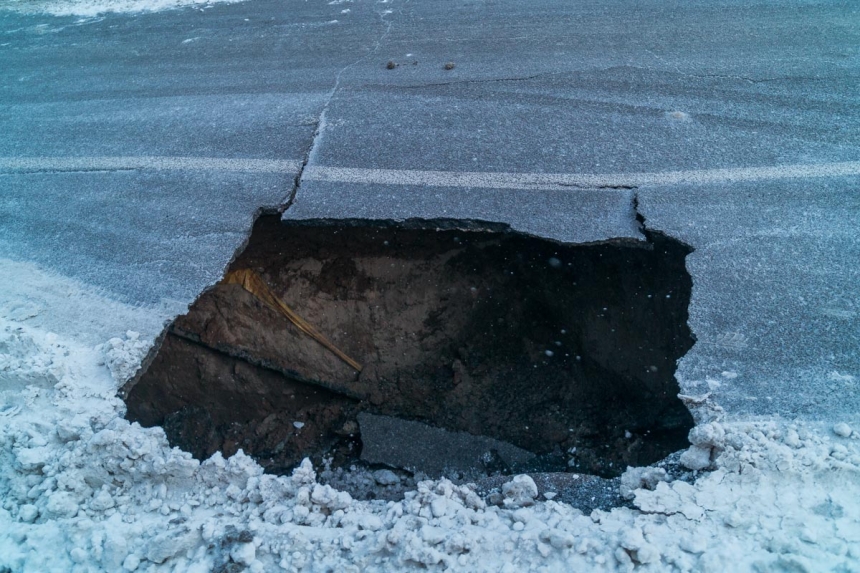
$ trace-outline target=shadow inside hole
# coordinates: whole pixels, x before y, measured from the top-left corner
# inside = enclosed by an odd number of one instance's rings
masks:
[[[685,446],[693,419],[677,397],[676,363],[695,342],[686,323],[692,281],[683,264],[690,247],[662,235],[650,233],[647,242],[621,241],[590,245],[565,245],[502,230],[438,230],[459,223],[426,221],[410,225],[331,222],[284,223],[276,215],[259,218],[246,248],[230,269],[250,269],[282,301],[363,368],[359,372],[240,284],[220,284],[202,294],[187,314],[176,319],[145,373],[125,388],[129,419],[147,426],[162,425],[172,443],[203,459],[220,450],[226,457],[241,448],[271,472],[287,472],[305,457],[332,457],[336,466],[361,460],[433,474],[465,467],[483,475],[521,471],[573,471],[615,477],[628,465],[648,465]],[[400,430],[362,431],[360,420],[401,420]],[[446,435],[459,436],[465,447],[448,445]]]

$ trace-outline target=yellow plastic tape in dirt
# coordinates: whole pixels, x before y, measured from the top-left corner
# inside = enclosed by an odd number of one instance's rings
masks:
[[[247,291],[255,296],[265,304],[283,315],[300,330],[321,344],[358,372],[362,370],[362,366],[339,349],[323,335],[298,315],[288,306],[276,296],[257,273],[249,269],[240,269],[227,274],[220,284],[235,284],[241,286]]]

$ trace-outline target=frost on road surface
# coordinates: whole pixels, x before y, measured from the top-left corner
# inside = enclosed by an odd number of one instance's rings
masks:
[[[93,17],[106,13],[127,13],[152,12],[190,6],[202,8],[218,3],[229,3],[238,2],[243,0],[0,0],[0,10],[4,9],[33,14],[43,13],[55,16],[70,16]]]
[[[436,570],[489,571],[647,570],[712,571],[741,570],[860,571],[860,434],[846,422],[830,426],[780,420],[732,423],[719,420],[719,410],[701,402],[695,412],[714,414],[691,432],[692,447],[683,456],[689,464],[703,469],[694,480],[679,480],[658,470],[628,470],[621,483],[633,506],[585,514],[569,505],[535,498],[536,489],[528,478],[514,477],[491,499],[444,479],[423,481],[401,501],[361,501],[319,482],[313,466],[304,462],[288,476],[265,475],[257,463],[240,451],[226,460],[219,452],[201,463],[169,445],[161,428],[144,429],[123,419],[124,403],[115,396],[120,383],[110,372],[127,374],[141,357],[140,337],[134,332],[107,337],[98,345],[74,336],[74,324],[56,334],[40,305],[44,292],[26,292],[27,284],[38,284],[38,269],[28,268],[32,281],[22,286],[3,273],[0,331],[0,571],[276,571],[386,571],[395,567]],[[58,292],[77,293],[76,307],[98,315],[109,302],[48,276]],[[115,307],[125,328],[152,333],[151,310]],[[4,268],[22,272],[22,265],[4,264]]]

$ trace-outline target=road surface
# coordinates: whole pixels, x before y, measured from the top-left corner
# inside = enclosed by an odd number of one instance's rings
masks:
[[[644,240],[639,221],[696,248],[686,261],[694,282],[689,321],[698,342],[682,360],[677,373],[683,394],[707,393],[735,419],[765,415],[828,419],[860,412],[860,289],[860,99],[860,7],[850,2],[554,2],[323,2],[254,1],[146,14],[108,14],[96,19],[0,13],[0,257],[74,279],[112,299],[152,309],[156,325],[169,320],[217,280],[247,237],[255,214],[282,208],[286,219],[462,219],[501,223],[521,232],[570,243],[589,243],[621,238]],[[94,323],[89,336],[104,339],[118,334]],[[156,338],[157,327],[141,328],[145,337]]]

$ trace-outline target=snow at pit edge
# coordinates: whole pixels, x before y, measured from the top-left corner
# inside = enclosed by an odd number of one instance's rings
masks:
[[[623,478],[624,493],[637,506],[585,514],[565,504],[534,500],[536,489],[528,476],[514,477],[503,489],[503,506],[489,506],[472,489],[443,480],[423,482],[401,502],[355,501],[347,494],[318,483],[314,469],[306,462],[289,477],[266,476],[254,461],[241,453],[225,460],[218,454],[201,464],[168,444],[161,428],[144,429],[123,419],[124,405],[115,395],[119,382],[135,370],[152,337],[124,331],[125,327],[152,332],[152,318],[142,309],[127,309],[123,328],[100,345],[82,344],[79,337],[50,332],[50,320],[40,323],[38,305],[10,304],[8,298],[0,302],[0,571],[209,571],[231,561],[252,571],[383,571],[395,568],[464,571],[622,571],[831,570],[860,571],[860,433],[845,421],[830,426],[781,420],[735,423],[704,421],[691,432],[691,447],[684,455],[688,465],[707,468],[692,485],[652,468],[631,469]],[[96,313],[109,302],[96,297],[76,301]]]
[[[54,16],[69,16],[92,17],[107,13],[140,13],[153,12],[188,7],[204,8],[219,3],[231,3],[240,2],[245,0],[0,0],[0,10],[9,10],[29,14],[48,14]]]

